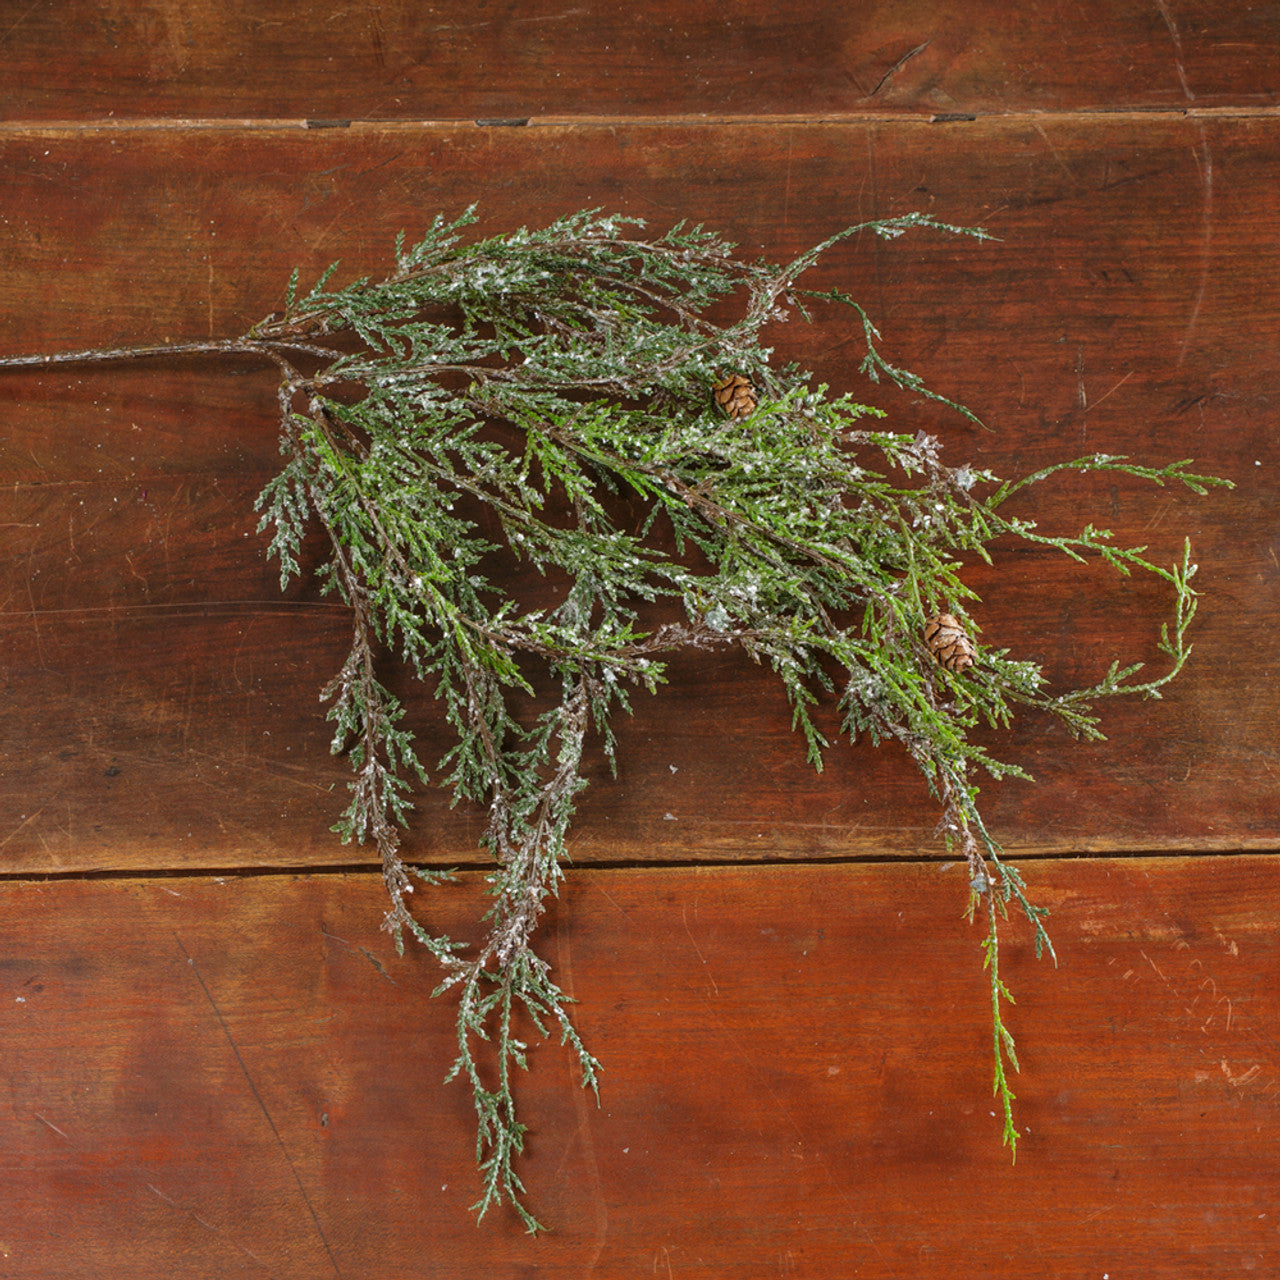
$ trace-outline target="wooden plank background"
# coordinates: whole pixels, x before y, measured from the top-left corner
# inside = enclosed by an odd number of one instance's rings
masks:
[[[992,230],[994,244],[923,236],[841,245],[813,275],[866,303],[892,356],[978,411],[990,430],[870,387],[904,431],[927,427],[960,457],[1011,475],[1096,449],[1160,462],[1187,456],[1238,485],[1207,498],[1095,479],[1056,485],[1025,511],[1057,531],[1095,519],[1168,561],[1192,535],[1203,595],[1191,665],[1161,702],[1112,705],[1106,743],[1079,746],[1034,718],[994,742],[1038,778],[986,788],[987,816],[1052,916],[1060,967],[1035,962],[1015,924],[1006,964],[1021,1055],[1018,1165],[998,1148],[977,937],[961,921],[965,883],[935,842],[925,788],[892,751],[839,749],[820,779],[805,766],[779,693],[750,664],[690,662],[622,728],[622,774],[591,788],[574,835],[575,867],[543,941],[606,1069],[600,1110],[578,1093],[559,1051],[540,1048],[520,1094],[533,1130],[524,1171],[551,1236],[532,1241],[503,1213],[473,1227],[468,1099],[439,1083],[450,1058],[451,1018],[422,956],[394,957],[370,860],[328,834],[344,790],[316,693],[342,656],[347,620],[306,583],[281,598],[250,505],[276,463],[271,371],[199,362],[0,374],[0,739],[1,1187],[0,1274],[22,1277],[299,1276],[1233,1276],[1279,1269],[1276,850],[1280,840],[1280,527],[1278,523],[1280,20],[1265,6],[1189,4],[870,5],[444,3],[293,6],[0,3],[0,353],[236,334],[277,306],[291,268],[362,274],[386,262],[395,234],[478,201],[485,233],[596,204],[665,225],[691,217],[779,259],[853,222],[914,209]],[[1152,660],[1166,594],[1024,551],[972,575],[987,639],[1044,662],[1057,682],[1089,682],[1116,653]],[[842,320],[780,329],[775,343],[837,386],[857,387],[858,338]],[[475,867],[479,819],[425,792],[410,852],[424,861]],[[479,873],[423,908],[465,937]],[[429,759],[444,746],[426,705],[414,719]]]

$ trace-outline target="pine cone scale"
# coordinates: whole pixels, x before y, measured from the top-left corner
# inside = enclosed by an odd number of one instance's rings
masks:
[[[942,613],[931,618],[925,623],[924,636],[926,645],[933,656],[945,669],[960,674],[973,665],[976,659],[976,651],[973,641],[955,616],[949,613]]]
[[[740,420],[754,411],[757,406],[755,391],[748,379],[739,373],[717,382],[714,389],[714,398],[717,405],[726,416],[733,420]]]

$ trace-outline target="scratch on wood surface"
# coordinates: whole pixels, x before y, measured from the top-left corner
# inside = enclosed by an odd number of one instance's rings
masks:
[[[630,913],[618,903],[618,902],[607,890],[602,884],[597,884],[596,890],[615,910],[629,926],[633,922]]]
[[[1146,962],[1161,980],[1173,995],[1181,1001],[1176,990],[1170,980],[1145,951],[1140,949],[1139,953]],[[1190,1007],[1184,1004],[1184,1011],[1190,1016],[1194,1016]]]
[[[688,908],[685,904],[682,908],[682,920],[685,931],[698,958],[706,971],[707,978],[715,995],[719,997],[719,989],[705,957],[698,946],[688,922]]]
[[[386,48],[385,35],[381,18],[381,5],[375,5],[372,9],[368,25],[373,46],[376,64],[381,71],[386,69]]]
[[[353,954],[360,954],[369,961],[381,976],[394,986],[398,985],[378,957],[365,946],[353,944],[330,931],[322,924],[319,929],[323,936],[340,944]]]
[[[131,552],[126,552],[124,558],[133,576],[145,587],[149,586],[147,577],[139,570],[134,562],[133,557]]]
[[[1174,51],[1174,60],[1177,76],[1184,95],[1188,101],[1194,101],[1195,97],[1194,93],[1190,90],[1184,68],[1182,44],[1179,30],[1169,11],[1165,0],[1157,0],[1157,7],[1170,35]]]
[[[333,1269],[334,1274],[341,1277],[342,1273],[296,1166],[289,1153],[282,1136],[251,1074],[227,1023],[194,959],[187,950],[180,937],[175,934],[175,941],[191,969],[217,1021],[253,1096],[264,1116],[289,1169],[305,1205],[313,1226]]]
[[[584,1087],[575,1087],[573,1091],[575,1113],[577,1120],[576,1136],[580,1138],[588,1169],[595,1223],[594,1246],[583,1273],[584,1277],[591,1277],[607,1243],[609,1231],[609,1213],[591,1128],[591,1118]],[[561,976],[561,987],[569,1001],[576,999],[571,944],[563,931],[557,935],[557,958]]]
[[[1228,937],[1215,929],[1215,936],[1225,952],[1232,957],[1238,957],[1240,953],[1238,944],[1236,940]]]
[[[31,1113],[45,1125],[64,1139],[68,1139],[68,1134],[39,1113]]]
[[[867,156],[864,184],[869,200],[870,217],[878,217],[878,184],[876,166],[875,129],[869,129],[866,134]],[[880,237],[874,237],[871,243],[874,256],[873,263],[878,272],[880,245]]]
[[[1225,1004],[1226,1008],[1226,1016],[1223,1029],[1229,1032],[1232,1028],[1233,1014],[1233,1007],[1230,999],[1224,995],[1218,994],[1216,982],[1210,977],[1206,977],[1201,985],[1202,990],[1206,985],[1210,988],[1211,1003],[1214,1005]],[[1205,1031],[1217,1016],[1218,1011],[1216,1007],[1201,1026],[1201,1030]]]
[[[0,42],[6,41],[26,20],[33,12],[42,7],[41,0],[36,0],[30,5],[11,23],[0,33]]]
[[[1172,998],[1197,1025],[1201,1036],[1223,1036],[1230,1035],[1236,1062],[1243,1058],[1250,1064],[1242,1071],[1234,1070],[1229,1058],[1222,1055],[1223,1041],[1208,1040],[1198,1055],[1216,1062],[1229,1087],[1241,1095],[1247,1088],[1258,1100],[1269,1100],[1280,1088],[1273,1079],[1257,1091],[1265,1077],[1274,1075],[1266,1059],[1272,1043],[1265,1034],[1260,1035],[1247,1025],[1241,1026],[1232,999],[1220,989],[1216,980],[1205,972],[1204,962],[1198,957],[1191,958],[1177,983],[1169,977],[1144,950],[1138,953],[1162,981]],[[1227,955],[1239,956],[1239,946],[1234,940],[1215,930],[1216,939]],[[1211,1078],[1209,1073],[1199,1071],[1194,1076],[1202,1084]],[[1195,989],[1188,1003],[1188,985]],[[1175,950],[1186,950],[1191,944],[1184,943]]]
[[[1096,400],[1087,406],[1086,410],[1095,408],[1111,396],[1133,376],[1135,371],[1131,370],[1113,384],[1112,387]]]
[[[183,712],[180,734],[180,740],[184,750],[188,748],[196,694],[196,673],[194,669],[189,673],[187,690],[182,700]]]
[[[398,985],[377,956],[366,947],[361,946],[357,949],[392,986]]]
[[[1233,1073],[1227,1060],[1223,1059],[1220,1063],[1220,1069],[1231,1087],[1238,1090],[1242,1089],[1253,1081],[1261,1073],[1261,1066],[1255,1062],[1247,1070],[1239,1074]]]
[[[877,83],[869,96],[873,97],[879,93],[898,71],[910,60],[926,50],[931,45],[931,39],[926,41],[905,53],[889,68]]]
[[[30,616],[35,638],[37,658],[42,671],[47,669],[38,617],[39,611],[36,605],[30,579],[26,583],[28,598],[30,606]]]
[[[574,8],[558,14],[536,16],[510,19],[511,25],[566,21],[573,17],[587,14],[589,10],[585,8]],[[431,28],[431,33],[482,29],[493,25],[494,20],[490,19],[469,23],[455,23],[441,24]]]
[[[221,1236],[223,1232],[218,1227],[192,1211],[185,1210],[176,1201],[150,1182],[144,1182],[145,1187],[164,1203],[178,1211],[187,1213],[189,1217],[208,1230]],[[264,1260],[241,1242],[233,1239],[233,1243],[247,1255],[260,1265],[266,1265]]]
[[[75,544],[74,531],[74,520],[75,512],[72,510],[68,512],[68,549],[69,553],[66,559],[66,564],[79,563],[81,559],[78,552]]]
[[[29,815],[23,817],[18,823],[0,843],[1,852],[22,830],[37,819],[47,806],[42,805]]]
[[[783,230],[787,229],[791,191],[792,169],[793,135],[788,131],[786,170],[784,186],[784,201],[782,223]]]
[[[570,18],[589,14],[588,8],[573,8],[558,14],[536,16],[512,19],[512,25],[564,21]]]
[[[1170,498],[1165,500],[1146,523],[1143,531],[1148,533],[1156,529],[1163,521],[1174,505],[1174,499]]]
[[[1202,200],[1200,268],[1197,291],[1181,344],[1178,363],[1183,363],[1191,340],[1197,326],[1208,283],[1213,232],[1214,202],[1213,184],[1214,179],[1212,154],[1203,122],[1197,122],[1201,145],[1192,151],[1201,175]]]
[[[1075,181],[1075,175],[1070,166],[1055,147],[1042,125],[1037,122],[1033,124],[1036,131],[1044,142],[1053,158],[1069,180]]]

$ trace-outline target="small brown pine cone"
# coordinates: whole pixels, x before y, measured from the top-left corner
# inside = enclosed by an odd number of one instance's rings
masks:
[[[942,613],[928,620],[925,625],[924,636],[926,644],[935,659],[947,670],[959,673],[973,665],[975,660],[975,650],[973,642],[956,618],[949,613]]]
[[[731,419],[738,420],[747,416],[755,410],[757,403],[754,389],[745,376],[737,374],[716,383],[714,390],[715,403]]]

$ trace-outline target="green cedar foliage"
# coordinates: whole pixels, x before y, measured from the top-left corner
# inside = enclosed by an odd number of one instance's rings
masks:
[[[304,534],[316,522],[328,536],[320,584],[352,610],[351,652],[324,691],[338,751],[353,764],[350,801],[335,830],[379,851],[397,946],[408,933],[434,955],[457,1003],[457,1057],[448,1076],[467,1082],[477,1107],[478,1213],[505,1200],[536,1231],[516,1167],[527,1129],[516,1113],[512,1072],[528,1065],[522,1025],[569,1045],[586,1088],[597,1091],[601,1066],[580,1039],[550,966],[533,947],[537,923],[564,876],[566,844],[590,749],[614,756],[613,719],[637,690],[656,692],[671,652],[739,647],[779,677],[810,762],[820,770],[828,744],[811,713],[822,698],[836,703],[844,736],[898,744],[915,761],[939,805],[941,835],[967,866],[970,916],[982,916],[992,1018],[994,1081],[1007,1145],[1017,1148],[1008,1071],[1017,1067],[999,968],[999,926],[1011,902],[1031,921],[1038,952],[1051,948],[1039,908],[981,820],[975,776],[1028,776],[969,737],[977,725],[1006,726],[1018,706],[1050,713],[1081,738],[1100,738],[1092,704],[1120,693],[1154,698],[1185,664],[1195,597],[1189,546],[1180,563],[1164,568],[1094,527],[1059,538],[1004,510],[1009,497],[1064,470],[1119,472],[1200,492],[1221,481],[1189,472],[1187,460],[1152,469],[1103,453],[1053,466],[1017,482],[942,461],[936,439],[877,429],[881,412],[771,362],[761,329],[819,301],[850,309],[867,347],[862,370],[967,413],[882,357],[872,320],[846,293],[801,291],[798,278],[834,242],[861,233],[891,238],[914,228],[984,237],[916,214],[853,226],[785,266],[742,261],[718,234],[682,223],[658,238],[638,236],[639,220],[580,211],[546,226],[466,243],[471,210],[452,223],[438,217],[418,244],[399,243],[390,275],[331,288],[332,269],[304,295],[293,278],[284,310],[239,339],[187,348],[264,355],[278,366],[282,469],[258,499],[284,585],[299,572]],[[1093,687],[1053,693],[1037,664],[978,644],[961,567],[1003,537],[1162,578],[1173,592],[1173,616],[1160,637],[1168,668],[1151,679],[1117,661]],[[485,940],[473,950],[434,932],[408,905],[415,882],[438,883],[449,873],[406,866],[399,851],[414,783],[431,775],[458,800],[487,806],[490,906]],[[420,761],[400,703],[378,676],[382,654],[396,654],[433,692],[454,742],[441,761]],[[957,674],[938,663],[923,639],[927,619],[948,611],[975,641],[976,663]],[[494,566],[515,561],[546,582],[549,602],[533,608],[493,584]],[[712,388],[729,374],[747,378],[759,403],[741,419],[717,411]],[[554,703],[533,699],[535,669],[559,690]]]

